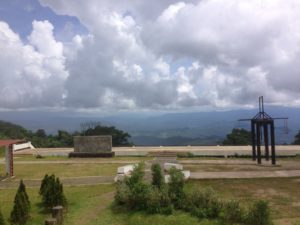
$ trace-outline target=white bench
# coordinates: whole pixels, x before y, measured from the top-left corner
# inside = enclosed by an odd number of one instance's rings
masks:
[[[129,175],[133,170],[135,165],[125,165],[127,166],[118,167],[117,172],[118,174],[122,174]]]
[[[174,167],[175,168],[179,170],[183,170],[183,166],[181,164],[173,163],[164,163],[164,169],[165,171],[169,171],[170,169]]]

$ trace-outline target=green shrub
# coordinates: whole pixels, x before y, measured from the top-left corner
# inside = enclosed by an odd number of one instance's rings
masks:
[[[239,202],[237,201],[232,200],[232,201],[225,202],[223,206],[223,210],[220,216],[221,224],[226,224],[230,225],[235,224],[240,224],[243,222],[244,214],[243,210],[241,207]]]
[[[21,179],[19,186],[19,187],[15,196],[13,209],[11,213],[10,220],[12,224],[24,225],[27,221],[29,218],[30,208],[30,204],[28,196],[26,192],[26,189],[24,184],[22,180]]]
[[[145,173],[144,171],[144,167],[145,167],[144,163],[140,163],[136,165],[133,170],[130,177],[127,179],[125,179],[125,181],[130,188],[136,184],[139,183],[143,182],[143,178]]]
[[[171,168],[169,172],[170,176],[170,179],[168,187],[169,192],[169,196],[172,202],[176,208],[181,208],[185,200],[185,198],[184,189],[183,191],[185,181],[184,180],[184,176],[182,172],[174,167],[172,168]]]
[[[151,166],[152,174],[152,185],[155,186],[160,189],[164,184],[164,177],[162,173],[162,170],[160,164],[154,164]]]
[[[128,186],[125,182],[121,181],[117,183],[116,192],[115,197],[114,195],[115,203],[118,205],[123,205],[128,204],[129,200],[130,190]]]
[[[30,203],[28,195],[26,191],[26,188],[24,183],[23,180],[21,180],[18,188],[17,192],[20,192],[24,193],[25,198],[26,202],[26,203],[29,207],[30,209]]]
[[[41,183],[40,189],[40,193],[42,197],[42,203],[43,203],[45,207],[51,208],[58,205],[66,206],[67,204],[67,202],[65,196],[63,192],[63,186],[58,177],[56,179],[54,175],[49,176],[45,175],[45,176]]]
[[[161,194],[159,189],[155,187],[153,189],[152,187],[149,191],[147,202],[147,212],[150,213],[160,213],[161,211]]]
[[[158,213],[165,214],[167,215],[172,214],[174,208],[172,204],[171,200],[169,197],[167,189],[165,188],[158,189],[157,187],[154,187],[149,190],[147,202],[147,212],[150,213]]]
[[[133,171],[132,172],[130,177],[126,177],[123,181],[118,182],[117,189],[117,191],[115,195],[115,203],[118,205],[126,205],[128,209],[135,210],[146,210],[147,206],[148,194],[149,194],[150,186],[145,183],[144,183],[143,179],[144,175],[144,165],[143,163],[139,163],[139,164],[135,166]]]
[[[271,225],[273,224],[270,217],[270,209],[267,201],[260,200],[256,202],[255,202],[251,208],[249,210],[245,219],[245,224],[248,225]]]
[[[41,182],[41,185],[39,190],[39,194],[42,195],[44,194],[47,188],[47,187],[49,180],[50,176],[49,178],[48,174],[46,174]]]
[[[185,202],[184,207],[186,211],[191,212],[191,214],[199,218],[217,218],[219,215],[221,211],[222,207],[222,202],[218,199],[214,190],[210,188],[205,188],[207,189],[193,191],[193,192],[187,195]]]
[[[0,209],[0,225],[5,225],[5,220],[1,211]]]
[[[146,184],[142,182],[137,182],[139,183],[136,183],[130,187],[129,199],[128,200],[128,205],[130,209],[139,210],[146,210],[147,208],[147,204],[149,189],[149,185]]]

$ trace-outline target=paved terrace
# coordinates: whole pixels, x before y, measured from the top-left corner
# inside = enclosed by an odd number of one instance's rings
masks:
[[[161,152],[165,151],[182,153],[189,152],[197,156],[222,156],[224,157],[237,155],[240,156],[250,156],[252,153],[251,146],[168,146],[146,147],[114,147],[112,150],[114,151],[116,156],[145,156],[152,152]],[[46,156],[47,155],[68,155],[68,153],[75,150],[72,148],[39,148],[35,149],[22,150],[15,152],[16,155],[21,154],[38,154]],[[276,145],[276,152],[277,156],[291,156],[300,155],[300,145]],[[262,154],[264,154],[264,147],[262,147]]]

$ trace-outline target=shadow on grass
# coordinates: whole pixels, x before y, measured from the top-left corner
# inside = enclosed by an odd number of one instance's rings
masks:
[[[38,209],[38,213],[41,214],[50,214],[51,212],[51,210],[50,209],[45,207],[42,202],[37,202],[39,203],[35,203],[35,205]]]

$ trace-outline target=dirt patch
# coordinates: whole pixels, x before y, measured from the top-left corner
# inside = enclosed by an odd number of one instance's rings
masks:
[[[294,202],[293,201],[292,206],[296,207],[300,207],[300,202]]]
[[[255,190],[254,196],[257,198],[266,198],[281,197],[288,198],[291,196],[287,193],[276,190],[272,188],[268,188],[266,189],[259,189]]]
[[[277,225],[300,225],[300,218],[284,218],[282,219],[278,219],[274,220],[274,224]]]

